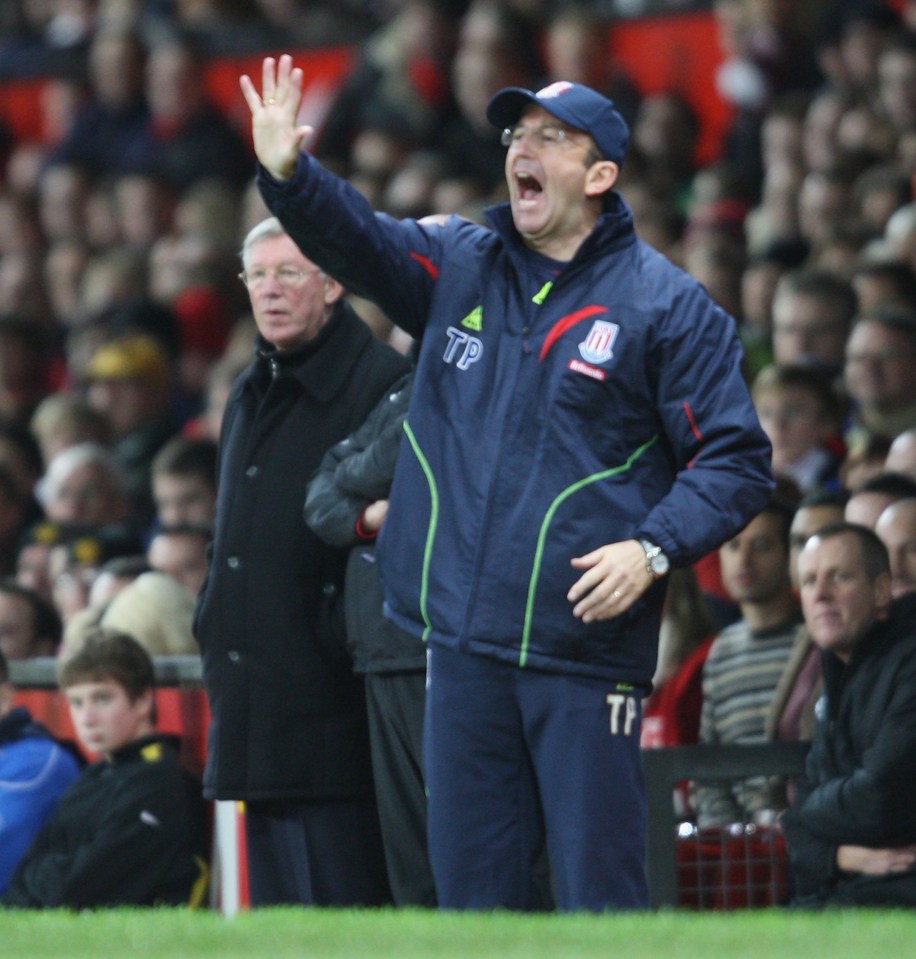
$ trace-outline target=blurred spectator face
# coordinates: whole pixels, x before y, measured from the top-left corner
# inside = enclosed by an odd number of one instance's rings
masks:
[[[661,92],[645,98],[640,105],[633,130],[634,145],[649,159],[668,165],[691,167],[692,163],[696,136],[688,111],[677,97]]]
[[[0,193],[0,255],[6,255],[12,252],[26,252],[36,253],[41,250],[43,243],[39,222],[29,204],[23,199],[7,193]]]
[[[916,53],[899,49],[892,49],[883,53],[878,62],[879,98],[885,114],[898,130],[911,130],[916,124]]]
[[[147,559],[151,568],[170,575],[188,590],[194,597],[198,594],[205,580],[208,566],[206,552],[208,539],[205,534],[194,531],[166,531],[157,534],[150,543],[147,554]]]
[[[61,544],[52,547],[49,560],[49,573],[51,584],[52,600],[64,623],[68,623],[79,612],[87,607],[91,590],[100,569],[97,562],[82,562],[72,557],[68,544]]]
[[[848,213],[850,198],[849,190],[836,178],[827,176],[817,170],[805,176],[799,192],[799,225],[802,236],[813,243],[826,240],[837,224],[843,222]]]
[[[41,98],[43,141],[51,146],[59,143],[70,130],[84,100],[84,91],[81,81],[72,79],[48,77],[42,86]]]
[[[586,84],[599,90],[608,73],[609,60],[603,31],[596,29],[590,18],[573,13],[567,16],[559,15],[548,25],[545,40],[545,52],[550,78]]]
[[[827,429],[818,398],[814,393],[800,387],[780,386],[765,391],[755,399],[755,405],[760,422],[773,447],[773,470],[778,473],[784,472],[786,468],[800,460],[824,441]]]
[[[190,53],[176,44],[162,44],[153,48],[147,61],[145,76],[145,92],[153,116],[160,120],[167,120],[173,123],[182,123],[192,116],[198,108],[203,94],[203,79]]]
[[[55,318],[66,326],[74,323],[77,315],[80,297],[80,287],[84,271],[90,259],[90,250],[84,242],[77,240],[61,240],[52,244],[45,258],[43,273],[44,283]]]
[[[115,187],[115,200],[119,234],[126,243],[143,248],[148,248],[168,230],[174,205],[174,200],[169,189],[153,177],[140,175],[128,175],[119,178]]]
[[[789,291],[777,292],[773,304],[773,346],[775,362],[780,365],[803,365],[813,363],[838,370],[843,365],[847,331],[844,319],[818,296]]]
[[[45,322],[47,306],[43,281],[41,258],[30,252],[22,251],[12,251],[0,257],[0,316],[12,316],[21,315],[29,317],[32,322]]]
[[[21,142],[10,149],[6,165],[6,183],[12,192],[21,196],[37,196],[39,191],[39,182],[47,160],[48,150],[43,144],[31,142]]]
[[[138,428],[159,418],[165,407],[163,389],[161,385],[140,377],[126,377],[114,379],[99,379],[92,382],[87,393],[87,398],[93,407],[107,417],[111,424],[113,435],[118,438],[126,436]]]
[[[100,526],[123,521],[128,511],[128,505],[123,492],[118,489],[108,471],[98,463],[86,463],[77,467],[61,479],[50,492],[45,507],[47,518],[64,525]]]
[[[914,353],[911,337],[880,322],[862,321],[855,325],[850,335],[846,350],[845,377],[847,391],[852,398],[864,407],[887,413],[903,409],[916,402],[916,378],[914,374]]]
[[[87,204],[90,193],[90,184],[85,174],[73,165],[54,165],[47,170],[40,181],[39,200],[39,218],[48,242],[65,239],[79,239],[85,237]]]
[[[887,455],[884,466],[885,471],[900,473],[916,479],[916,429],[905,431],[896,437],[892,443]]]
[[[49,655],[51,650],[43,649],[37,652],[34,648],[34,615],[29,601],[21,596],[0,592],[0,651],[9,660],[18,660],[40,655]]]
[[[52,548],[51,544],[37,543],[31,543],[22,547],[18,553],[15,579],[18,584],[32,590],[48,602],[52,601],[52,582],[50,572],[50,560]]]
[[[776,263],[762,261],[748,266],[742,274],[741,289],[742,319],[745,325],[765,336],[772,335],[772,307],[777,282],[785,271]]]
[[[877,66],[886,38],[884,31],[875,25],[862,20],[849,24],[844,31],[840,46],[840,51],[847,78],[854,87],[863,91],[867,91],[874,87],[878,77]]]
[[[719,552],[722,580],[726,590],[736,603],[761,604],[777,599],[789,589],[788,558],[781,517],[773,513],[761,513],[751,521],[745,529],[722,546]]]
[[[519,38],[512,33],[508,22],[501,14],[497,5],[479,1],[471,5],[461,22],[457,48],[452,64],[452,81],[455,98],[464,117],[472,126],[492,135],[493,130],[486,118],[486,107],[489,100],[499,89],[508,86],[530,87],[532,83],[524,59],[529,53],[520,49]]]
[[[866,572],[860,544],[854,533],[843,533],[822,541],[816,535],[808,541],[799,558],[799,569],[801,600],[806,625],[814,642],[822,649],[831,651],[844,661],[848,660],[858,642],[876,619],[885,614],[890,598],[890,575],[883,574],[872,580]]]
[[[844,111],[837,128],[836,135],[837,143],[841,150],[852,153],[862,151],[890,158],[893,154],[896,141],[896,134],[894,129],[887,121],[866,105],[858,105]]]
[[[798,558],[802,549],[810,537],[819,530],[831,523],[842,520],[845,514],[841,505],[825,504],[813,506],[802,506],[795,512],[790,528],[790,544],[789,569],[793,587],[797,590],[799,585],[798,574]]]
[[[834,160],[836,153],[836,131],[844,110],[844,102],[838,94],[826,93],[814,98],[806,114],[803,126],[802,149],[806,165],[811,170],[825,169]]]
[[[201,477],[193,474],[178,474],[154,473],[152,480],[153,495],[159,522],[166,527],[189,525],[212,525],[215,515],[215,489]]]
[[[784,113],[778,113],[764,119],[761,128],[761,150],[764,170],[779,164],[787,164],[798,168],[802,163],[803,124],[801,120]]]
[[[141,45],[129,35],[113,33],[101,33],[92,43],[89,54],[89,72],[94,93],[100,102],[113,111],[128,108],[136,99],[142,87],[143,51]]]
[[[895,211],[888,220],[885,230],[885,238],[890,252],[893,257],[909,264],[911,269],[916,270],[916,202],[911,202]]]
[[[859,273],[853,276],[852,283],[856,294],[860,312],[866,313],[883,305],[894,305],[905,307],[905,303],[897,286],[891,278],[878,274]]]
[[[891,589],[894,599],[916,590],[916,499],[904,499],[890,505],[880,515],[875,526],[875,531],[887,548],[890,560],[892,583]]]

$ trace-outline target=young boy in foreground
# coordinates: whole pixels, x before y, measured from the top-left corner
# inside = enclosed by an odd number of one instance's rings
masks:
[[[98,628],[79,649],[59,664],[59,684],[67,698],[73,724],[83,749],[99,757],[64,795],[55,813],[19,865],[2,900],[5,906],[38,908],[55,907],[83,908],[122,905],[200,904],[207,884],[204,808],[199,787],[187,774],[170,739],[155,732],[154,674],[152,660],[138,642],[126,634]]]

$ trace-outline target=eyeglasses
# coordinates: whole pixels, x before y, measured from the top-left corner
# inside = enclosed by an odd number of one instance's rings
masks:
[[[566,145],[571,146],[577,143],[566,129],[550,124],[546,124],[535,127],[527,127],[522,124],[518,124],[513,127],[504,129],[501,135],[502,146],[509,147],[515,144],[519,144],[526,135],[530,136],[535,147],[539,149]]]
[[[285,288],[292,288],[301,285],[309,276],[322,272],[317,269],[305,271],[291,267],[286,266],[271,270],[256,268],[250,271],[243,271],[238,274],[239,278],[249,290],[263,285],[269,277],[273,277],[279,285]]]

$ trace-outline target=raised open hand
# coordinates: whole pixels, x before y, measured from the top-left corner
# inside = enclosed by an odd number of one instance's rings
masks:
[[[240,87],[251,111],[254,149],[259,160],[271,175],[280,180],[288,179],[293,175],[304,140],[314,132],[312,127],[296,125],[302,100],[303,72],[301,68],[293,68],[291,56],[284,54],[280,58],[266,57],[263,62],[262,92],[260,96],[250,76],[240,76]]]

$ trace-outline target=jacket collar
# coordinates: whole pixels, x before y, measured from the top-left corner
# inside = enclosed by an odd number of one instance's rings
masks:
[[[258,334],[255,343],[255,361],[249,369],[249,379],[255,377],[269,379],[273,375],[271,366],[277,364],[280,376],[287,376],[298,384],[301,389],[323,403],[330,401],[347,383],[362,350],[373,335],[349,304],[339,301],[332,317],[313,340],[289,351],[279,351]]]
[[[605,209],[593,230],[580,246],[570,265],[576,264],[597,254],[614,252],[635,243],[636,237],[632,213],[620,194],[616,191],[611,191],[605,203]],[[496,232],[512,252],[527,258],[539,255],[526,246],[515,227],[512,217],[510,204],[506,202],[486,209],[486,216]]]
[[[836,682],[850,669],[854,668],[881,647],[891,645],[899,638],[912,635],[912,625],[916,619],[916,593],[909,593],[893,601],[887,619],[875,621],[856,645],[848,662],[844,663],[834,654],[828,651],[821,653],[825,677],[829,682]]]

